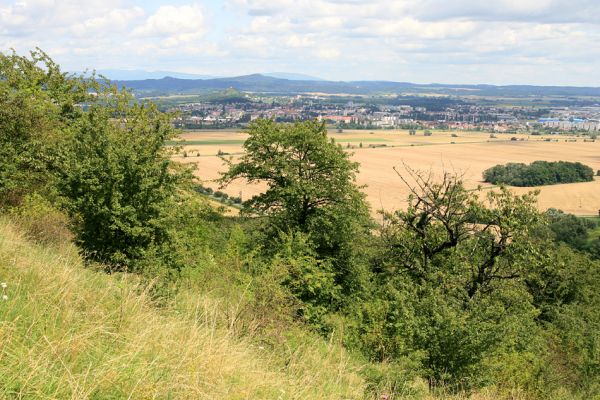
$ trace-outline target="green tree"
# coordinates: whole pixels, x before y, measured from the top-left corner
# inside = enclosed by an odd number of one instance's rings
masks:
[[[52,192],[53,172],[56,168],[59,153],[69,139],[71,126],[83,114],[81,104],[94,100],[89,93],[96,85],[94,81],[68,75],[61,72],[59,67],[45,53],[38,49],[30,53],[29,57],[20,56],[15,53],[5,54],[0,53],[0,204],[17,205],[28,192],[43,192],[47,197]]]
[[[371,357],[380,360],[409,358],[420,361],[423,374],[432,386],[467,387],[494,383],[484,365],[492,358],[527,346],[538,330],[535,321],[537,312],[530,299],[525,282],[530,270],[538,268],[537,256],[539,245],[529,231],[540,221],[532,195],[514,196],[508,191],[490,192],[484,201],[479,199],[476,193],[465,189],[459,176],[445,173],[440,181],[431,176],[407,169],[407,175],[399,174],[411,191],[407,209],[385,215],[385,223],[381,231],[381,251],[374,264],[373,292],[368,301],[353,314],[359,315],[356,338]]]
[[[593,170],[589,167],[578,162],[573,162],[559,161],[555,162],[541,161],[536,161],[528,165],[521,163],[510,163],[503,165],[497,165],[485,171],[483,175],[485,181],[496,184],[506,184],[516,186],[532,186],[579,182],[593,181]]]
[[[587,250],[589,245],[589,231],[596,228],[596,223],[592,220],[578,217],[572,214],[567,214],[560,210],[551,208],[546,211],[545,215],[547,216],[549,223],[548,227],[555,235],[555,240],[564,243],[577,250]]]
[[[132,97],[127,93],[112,88],[105,95],[104,101],[92,105],[77,124],[67,156],[64,161],[60,183],[61,192],[68,200],[68,208],[75,221],[74,228],[78,242],[87,256],[117,267],[130,266],[149,252],[169,244],[170,238],[167,220],[169,208],[176,205],[177,189],[186,176],[186,171],[176,167],[170,160],[170,151],[163,145],[176,134],[170,123],[170,117],[162,113],[152,104],[132,104]]]
[[[253,122],[248,129],[249,137],[244,144],[245,153],[237,163],[226,159],[230,169],[220,179],[223,186],[236,179],[244,179],[250,183],[262,183],[267,185],[266,191],[243,202],[245,212],[257,215],[268,216],[268,226],[271,232],[267,236],[268,240],[277,240],[282,232],[288,234],[297,231],[308,235],[321,260],[330,258],[334,266],[337,283],[347,290],[357,289],[360,273],[356,261],[361,242],[368,233],[371,222],[365,198],[356,183],[358,164],[349,160],[349,154],[328,138],[325,124],[315,121],[300,122],[292,124],[277,124],[273,120],[261,119]]]

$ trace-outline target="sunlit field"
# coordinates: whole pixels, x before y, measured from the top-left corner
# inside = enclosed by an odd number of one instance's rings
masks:
[[[409,190],[397,173],[406,175],[405,166],[418,170],[429,171],[439,175],[446,171],[462,174],[466,186],[472,190],[481,186],[486,191],[491,185],[482,182],[482,171],[495,165],[510,162],[530,162],[538,160],[555,161],[579,161],[596,170],[600,169],[600,142],[584,142],[584,137],[552,136],[529,136],[525,134],[496,134],[494,139],[488,133],[477,132],[433,131],[431,136],[425,136],[423,130],[412,136],[401,130],[349,131],[338,132],[334,130],[329,134],[339,144],[353,154],[353,159],[361,164],[358,183],[366,186],[364,190],[374,211],[382,209],[388,210],[404,207]],[[200,131],[184,133],[181,138],[186,140],[176,159],[197,164],[197,176],[203,180],[206,186],[217,188],[217,184],[213,182],[224,169],[222,160],[216,154],[220,152],[235,159],[243,150],[242,143],[248,137],[245,133],[237,131]],[[540,189],[538,205],[541,210],[552,207],[580,215],[597,215],[600,208],[600,180],[590,182],[558,185],[535,188],[512,188],[519,193]],[[239,181],[232,184],[222,191],[245,199],[264,190],[264,186],[252,185]]]

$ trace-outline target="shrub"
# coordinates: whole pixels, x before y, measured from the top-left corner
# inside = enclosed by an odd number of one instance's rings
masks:
[[[107,103],[91,107],[79,123],[73,136],[62,168],[59,189],[67,201],[67,207],[74,220],[74,231],[79,245],[88,257],[107,264],[114,268],[129,267],[157,249],[169,245],[171,233],[165,221],[176,201],[179,186],[186,180],[187,174],[185,170],[172,164],[164,143],[175,135],[169,116],[159,112],[155,105],[147,104],[132,104],[129,93],[116,92],[112,95],[106,94]],[[116,122],[114,115],[118,111],[122,117]]]
[[[26,232],[29,237],[37,242],[51,244],[58,244],[65,243],[71,240],[73,236],[69,229],[69,221],[67,216],[52,205],[50,202],[40,195],[35,193],[25,197],[21,205],[18,207],[11,209],[10,213],[13,218]]]

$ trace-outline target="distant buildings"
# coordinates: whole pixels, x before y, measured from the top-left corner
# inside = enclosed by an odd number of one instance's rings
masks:
[[[432,129],[437,128],[463,130],[487,130],[493,132],[515,132],[521,130],[533,131],[537,129],[600,131],[600,106],[592,107],[560,107],[545,109],[535,107],[482,105],[476,104],[458,103],[443,107],[431,107],[404,105],[384,105],[361,104],[355,101],[350,101],[343,104],[334,103],[323,96],[297,96],[276,101],[263,102],[259,101],[229,104],[191,103],[175,107],[183,115],[175,122],[181,126],[190,128],[221,127],[240,126],[258,118],[271,118],[281,122],[290,122],[298,120],[315,119],[342,127],[373,129],[414,128]]]

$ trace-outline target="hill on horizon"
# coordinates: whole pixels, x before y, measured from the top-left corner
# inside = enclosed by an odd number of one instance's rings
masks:
[[[501,86],[484,84],[422,84],[406,82],[380,81],[338,81],[289,79],[261,74],[252,74],[243,76],[201,79],[184,79],[173,77],[166,77],[159,79],[115,80],[116,85],[127,87],[140,95],[169,94],[194,94],[212,90],[221,90],[232,88],[242,91],[263,93],[284,94],[315,93],[361,95],[414,93],[419,94],[435,94],[463,96],[475,95],[482,96],[505,97],[511,96],[518,97],[571,96],[600,97],[600,87],[546,86],[524,85],[505,85]]]

